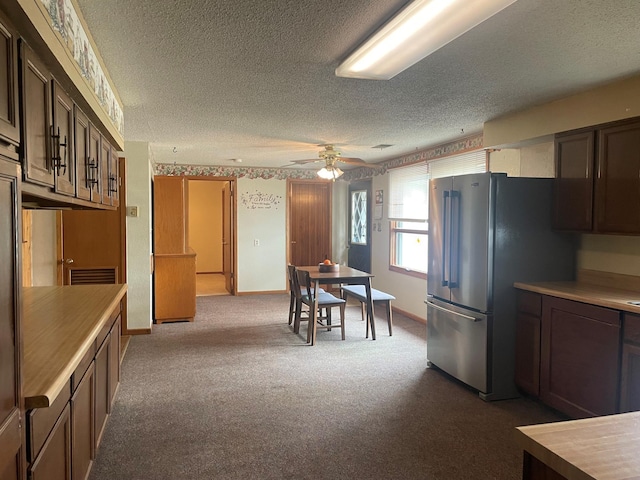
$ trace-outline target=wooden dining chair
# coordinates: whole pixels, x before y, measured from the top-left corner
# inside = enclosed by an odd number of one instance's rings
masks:
[[[315,346],[317,328],[323,328],[328,330],[339,327],[341,330],[342,340],[345,340],[345,309],[346,301],[331,294],[326,292],[315,292],[311,285],[310,277],[308,272],[304,270],[296,270],[296,274],[300,287],[306,290],[306,294],[301,295],[301,302],[308,306],[309,317],[307,333],[307,342]],[[331,310],[334,307],[340,307],[340,324],[332,323]],[[296,321],[299,326],[299,317],[296,317]],[[315,308],[316,298],[317,296],[317,309]],[[324,309],[324,315],[321,313]]]
[[[287,266],[288,270],[288,278],[290,294],[289,319],[287,324],[292,325],[293,322],[294,333],[298,333],[299,329],[299,322],[294,322],[298,311],[300,313],[301,319],[306,320],[308,317],[308,311],[301,309],[303,308],[302,295],[306,295],[307,293],[306,287],[300,287],[297,277],[296,267],[290,264]],[[319,293],[324,293],[323,288],[318,288]]]

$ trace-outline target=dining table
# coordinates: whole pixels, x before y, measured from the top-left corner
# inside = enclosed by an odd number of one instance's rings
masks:
[[[296,269],[308,272],[310,279],[313,283],[313,287],[316,291],[322,285],[348,284],[353,285],[364,285],[367,299],[366,306],[366,317],[371,330],[372,340],[376,339],[374,316],[373,304],[371,292],[371,278],[375,275],[343,265],[338,265],[336,269],[332,269],[329,271],[320,271],[320,265],[314,265],[312,266],[296,266]],[[319,306],[315,305],[316,311]]]

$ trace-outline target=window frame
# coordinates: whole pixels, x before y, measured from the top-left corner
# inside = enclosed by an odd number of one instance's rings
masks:
[[[394,264],[396,258],[397,248],[397,233],[409,233],[421,235],[425,235],[429,242],[429,234],[428,221],[426,222],[427,226],[427,230],[421,230],[410,228],[405,228],[396,226],[402,221],[396,220],[391,220],[390,223],[389,233],[390,237],[390,245],[389,270],[395,272],[427,280],[427,273]]]

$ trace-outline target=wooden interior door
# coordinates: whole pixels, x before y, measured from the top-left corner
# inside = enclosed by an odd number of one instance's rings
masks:
[[[62,276],[64,285],[84,283],[126,283],[126,223],[125,210],[122,206],[116,210],[66,210],[62,211],[58,237],[59,249],[61,256]],[[125,184],[125,158],[119,159],[122,181],[120,195],[126,195]],[[123,313],[123,325],[126,325],[126,302],[124,302]]]
[[[327,182],[295,180],[290,180],[289,185],[289,216],[288,227],[289,249],[289,262],[294,265],[316,265],[320,263],[326,258],[332,258],[332,234],[331,227],[332,223],[331,204],[331,183]]]
[[[349,209],[348,266],[363,271],[371,273],[371,230],[372,209],[371,192],[371,180],[355,182],[349,185]]]
[[[223,274],[225,278],[225,288],[230,294],[235,295],[235,281],[233,268],[234,264],[234,247],[235,243],[234,232],[234,207],[233,203],[234,195],[233,190],[234,186],[234,182],[230,181],[226,181],[222,191],[223,198],[222,201],[223,214],[222,212],[223,234],[222,244],[223,246],[222,260],[223,266]]]

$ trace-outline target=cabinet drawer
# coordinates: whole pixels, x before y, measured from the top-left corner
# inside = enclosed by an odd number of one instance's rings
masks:
[[[624,341],[633,343],[640,344],[640,315],[636,315],[627,313],[624,316]]]
[[[70,398],[70,385],[68,381],[67,383],[50,407],[30,410],[27,414],[27,442],[28,446],[27,453],[28,461],[32,462],[38,454],[48,436],[60,415],[66,406]]]
[[[533,316],[540,317],[542,309],[542,296],[539,294],[526,291],[519,290],[517,297],[517,308],[519,312],[525,313],[529,314]]]
[[[94,342],[84,356],[72,375],[71,380],[71,392],[74,392],[81,380],[94,358],[96,353],[95,342]]]

